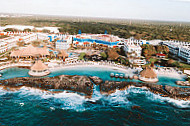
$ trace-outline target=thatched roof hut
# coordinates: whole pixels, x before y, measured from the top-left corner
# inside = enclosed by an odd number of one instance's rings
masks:
[[[45,65],[41,60],[37,60],[33,66],[32,66],[30,71],[28,73],[29,75],[34,76],[45,76],[49,74],[51,72],[48,70],[48,66]]]
[[[34,47],[31,45],[27,46],[26,48],[19,50],[15,50],[11,52],[10,56],[13,57],[21,57],[34,56],[32,57],[39,56],[46,56],[50,55],[49,50],[48,52],[47,48],[43,47],[45,48],[40,48]]]
[[[31,70],[39,71],[43,71],[48,69],[48,68],[41,60],[37,60],[33,66],[32,65]]]
[[[157,78],[157,74],[154,72],[153,68],[149,67],[147,67],[142,71],[140,72],[140,76],[146,78]]]
[[[61,50],[57,56],[60,57],[67,58],[69,55],[63,50]]]

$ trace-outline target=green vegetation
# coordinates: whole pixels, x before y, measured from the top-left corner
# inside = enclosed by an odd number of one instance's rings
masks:
[[[180,63],[180,67],[183,68],[190,68],[190,65],[188,64]]]
[[[190,65],[189,64],[185,64],[172,59],[171,59],[167,61],[168,66],[182,68],[190,68]]]
[[[86,54],[87,53],[84,52],[80,53],[79,59],[82,60],[84,60],[84,58]]]
[[[13,18],[2,18],[1,24],[4,25],[10,25],[14,24],[23,25],[31,25],[39,27],[48,26],[56,27],[60,27],[60,31],[63,33],[77,34],[79,29],[84,33],[104,33],[105,30],[107,30],[109,34],[118,35],[119,37],[126,38],[133,36],[137,39],[143,39],[150,40],[154,39],[171,40],[190,41],[190,23],[167,22],[153,21],[134,20],[116,19],[93,18],[89,18],[69,17],[57,17],[39,16],[35,16],[33,17],[29,17]]]
[[[11,28],[7,28],[3,31],[6,32],[18,32],[20,30]]]
[[[50,33],[50,30],[44,29],[41,31],[44,33]]]
[[[142,46],[142,55],[149,58],[150,57],[153,55],[156,55],[156,53],[161,53],[168,54],[169,52],[169,48],[166,46],[160,46],[162,45],[155,46],[146,44]]]
[[[159,60],[155,58],[150,58],[150,62],[153,63],[157,62]]]
[[[10,36],[4,35],[0,35],[0,39],[6,38]]]
[[[101,52],[100,55],[104,58],[102,59],[107,59],[107,54],[105,52]]]
[[[26,32],[31,32],[31,29],[27,28],[22,31]]]
[[[190,77],[188,77],[187,80],[188,81],[190,82]]]
[[[40,46],[41,42],[37,40],[36,41],[32,41],[32,45],[35,47],[36,47]]]

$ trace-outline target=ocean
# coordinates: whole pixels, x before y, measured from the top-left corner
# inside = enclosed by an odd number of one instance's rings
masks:
[[[141,88],[131,87],[127,89],[122,91],[118,90],[110,95],[104,95],[100,94],[99,87],[96,85],[94,85],[94,89],[92,97],[88,99],[75,92],[64,91],[61,93],[57,93],[53,94],[47,91],[43,91],[38,89],[23,87],[19,90],[14,91],[4,90],[1,86],[0,91],[0,125],[24,125],[31,126],[35,125],[44,126],[60,125],[69,126],[73,125],[80,126],[78,125],[87,126],[91,125],[98,126],[106,125],[113,126],[126,126],[130,125],[157,126],[167,126],[190,125],[190,101],[175,100],[167,97],[162,97],[158,95],[152,93],[145,88]],[[63,74],[72,75],[82,75],[91,76],[93,75],[101,77],[104,80],[131,81],[138,81],[136,80],[129,80],[110,78],[110,72],[114,72],[123,73],[115,70],[91,68],[81,68],[77,69],[67,69],[54,72],[48,76],[55,76]],[[27,74],[28,70],[19,68],[12,68],[3,71],[3,79],[28,76]],[[176,86],[175,83],[176,80],[185,80],[182,78],[177,79],[166,77],[159,77],[160,81],[156,84],[162,84]]]

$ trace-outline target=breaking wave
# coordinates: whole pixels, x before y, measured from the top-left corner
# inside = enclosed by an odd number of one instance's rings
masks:
[[[32,88],[24,87],[17,91],[7,91],[2,88],[0,88],[0,98],[8,94],[15,94],[17,98],[18,97],[16,104],[19,104],[20,106],[24,106],[31,102],[42,103],[46,103],[46,105],[49,109],[49,110],[53,111],[57,109],[69,110],[80,111],[90,110],[105,107],[120,107],[129,108],[134,105],[139,105],[133,101],[138,100],[142,100],[141,102],[145,101],[146,100],[150,102],[164,104],[169,104],[175,107],[180,108],[190,108],[190,101],[177,100],[167,97],[162,97],[149,91],[145,88],[141,88],[131,87],[125,90],[119,91],[121,90],[116,90],[116,92],[109,95],[102,95],[98,90],[98,86],[95,86],[94,91],[92,98],[85,98],[85,96],[82,96],[76,93],[72,93],[65,91],[64,91],[60,93],[54,93],[37,89]]]

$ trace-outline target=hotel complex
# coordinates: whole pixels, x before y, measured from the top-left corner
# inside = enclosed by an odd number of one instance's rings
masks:
[[[139,58],[141,55],[142,49],[140,45],[142,45],[141,41],[136,40],[133,38],[128,38],[130,39],[125,39],[124,42],[124,49],[125,51],[127,56],[130,57]]]
[[[73,44],[75,45],[90,46],[90,45],[96,43],[94,44],[102,45],[115,48],[116,47],[120,46],[121,40],[118,36],[109,35],[105,34],[77,34],[79,35],[74,35],[73,38]]]
[[[163,44],[164,45],[168,46],[170,53],[175,55],[183,59],[189,64],[190,64],[190,43],[188,42],[171,41],[164,41]]]
[[[183,59],[189,63],[190,63],[190,43],[186,42],[168,41],[154,40],[150,41],[142,40],[137,40],[132,37],[127,39],[121,38],[117,36],[106,34],[90,34],[82,33],[75,35],[61,34],[57,32],[58,28],[53,28],[45,27],[51,31],[50,33],[44,33],[39,30],[39,28],[36,28],[40,31],[35,32],[5,32],[1,30],[7,28],[13,28],[10,26],[5,26],[7,27],[0,28],[0,33],[1,35],[5,35],[9,36],[2,39],[0,39],[0,53],[6,52],[16,46],[16,50],[13,50],[10,55],[11,58],[30,58],[35,59],[40,57],[41,58],[47,57],[51,55],[64,59],[64,61],[67,61],[67,57],[69,57],[68,59],[76,58],[79,56],[69,55],[65,52],[71,47],[71,45],[75,47],[76,48],[79,46],[86,47],[90,47],[93,45],[98,45],[101,47],[113,48],[122,47],[125,53],[126,57],[129,61],[131,64],[139,66],[145,65],[147,63],[145,58],[141,56],[142,54],[142,50],[141,46],[144,44],[160,45],[161,44],[168,46],[170,53],[171,53]],[[42,40],[48,42],[45,46],[41,45],[43,47],[39,48],[33,47],[30,43],[36,40]],[[15,28],[22,30],[27,28],[32,30],[36,29],[35,27],[31,26],[16,26],[12,27]],[[87,56],[93,56],[92,60],[93,59],[99,57],[99,59],[101,59],[101,55],[96,52]],[[22,48],[18,48],[18,43],[20,42],[24,42],[24,43],[29,46]]]

